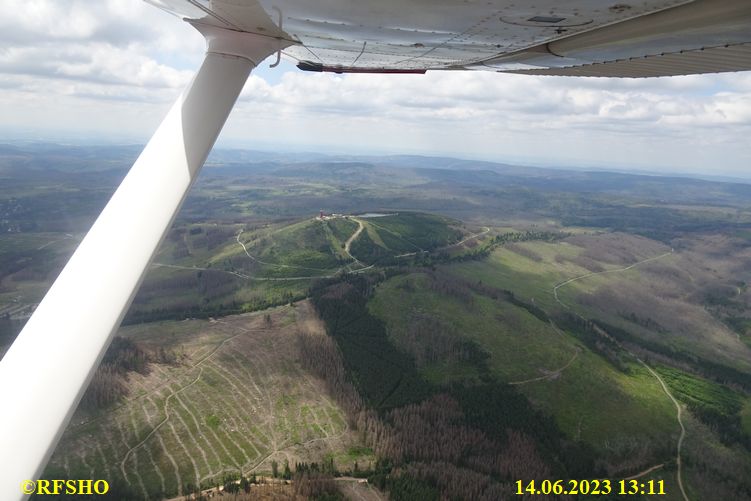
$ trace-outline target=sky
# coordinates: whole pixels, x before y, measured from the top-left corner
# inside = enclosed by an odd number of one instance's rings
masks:
[[[751,72],[650,79],[603,79],[524,76],[486,72],[429,72],[425,75],[340,75],[300,72],[288,60],[271,70],[272,57],[253,71],[219,139],[218,146],[244,149],[312,151],[336,154],[418,154],[488,160],[529,165],[593,168],[728,176],[751,178]],[[201,63],[205,46],[201,35],[177,18],[139,0],[0,0],[0,141],[37,140],[84,143],[141,143],[146,142]]]

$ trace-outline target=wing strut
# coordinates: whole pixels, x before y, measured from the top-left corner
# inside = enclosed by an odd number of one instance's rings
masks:
[[[203,164],[252,69],[265,58],[290,43],[274,38],[196,24],[207,40],[207,54],[194,79],[176,102],[41,303],[0,363],[0,499],[23,499],[22,482],[39,478],[122,319],[155,253]]]

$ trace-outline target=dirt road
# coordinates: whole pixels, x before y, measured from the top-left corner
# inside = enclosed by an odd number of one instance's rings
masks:
[[[677,444],[676,452],[677,480],[684,501],[689,501],[683,484],[682,475],[682,466],[681,455],[682,447],[685,437],[685,427],[682,418],[682,408],[660,376],[634,353],[622,346],[620,346],[649,371],[651,375],[655,377],[661,386],[664,392],[675,405],[677,413],[676,417],[681,430]],[[651,258],[644,259],[626,267],[598,272],[593,272],[569,279],[554,286],[553,291],[555,299],[560,305],[570,310],[571,308],[560,300],[558,296],[558,289],[573,282],[589,277],[606,273],[614,273],[627,271],[645,263],[663,258],[673,253],[673,248],[671,251]]]

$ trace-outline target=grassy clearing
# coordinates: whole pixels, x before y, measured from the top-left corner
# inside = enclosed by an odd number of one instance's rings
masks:
[[[329,240],[331,251],[337,258],[339,262],[344,262],[352,260],[347,254],[345,250],[347,240],[356,232],[358,225],[352,221],[338,218],[329,220],[323,223],[324,230]]]
[[[534,262],[505,249],[499,248],[493,252],[486,260],[461,263],[445,268],[448,273],[455,274],[470,281],[479,282],[503,289],[512,290],[518,295],[528,300],[533,299],[543,307],[551,308],[556,306],[552,293],[552,287],[562,279],[563,274]]]
[[[451,326],[455,332],[465,338],[476,342],[493,354],[490,364],[493,371],[506,381],[520,380],[542,375],[545,370],[553,370],[565,364],[576,350],[572,341],[561,336],[549,325],[536,318],[525,310],[504,301],[496,301],[476,294],[470,307],[455,299],[431,290],[431,278],[424,274],[413,274],[393,278],[380,286],[376,295],[369,304],[370,311],[386,321],[390,335],[399,346],[399,336],[405,336],[415,314],[427,314]],[[423,368],[431,381],[439,378],[444,382],[470,374],[476,374],[476,368],[466,363],[448,363],[440,361]]]
[[[312,268],[325,270],[337,268],[339,264],[332,252],[331,243],[321,222],[314,220],[307,220],[284,227],[275,233],[270,239],[264,239],[246,244],[249,253],[262,261],[277,265]],[[273,273],[270,268],[268,274]]]
[[[591,444],[605,453],[620,456],[656,448],[668,449],[677,437],[678,429],[674,414],[674,409],[656,380],[645,370],[633,365],[629,375],[618,372],[602,359],[588,351],[584,350],[576,361],[556,380],[531,383],[523,387],[522,391],[535,402],[553,414],[563,430],[568,434]]]
[[[629,374],[620,373],[603,359],[589,351],[572,338],[558,332],[550,325],[533,316],[526,310],[504,301],[474,294],[470,307],[462,300],[432,290],[429,277],[421,273],[393,278],[381,285],[369,305],[370,311],[386,322],[390,334],[398,346],[400,336],[406,336],[411,318],[415,313],[425,314],[451,324],[455,333],[479,344],[490,356],[488,367],[504,381],[523,381],[551,374],[571,361],[578,349],[580,353],[567,368],[553,377],[516,386],[535,403],[554,416],[561,429],[570,437],[589,443],[614,462],[643,461],[656,449],[669,448],[677,433],[673,407],[654,378],[635,364]],[[431,381],[444,384],[453,380],[477,377],[477,367],[466,363],[447,364],[439,362],[422,368],[422,373]]]
[[[326,225],[330,228],[335,238],[341,243],[346,242],[354,233],[358,229],[358,224],[354,221],[350,219],[338,218],[326,220]]]
[[[129,380],[130,394],[124,401],[96,414],[77,413],[52,458],[50,469],[68,476],[85,473],[84,478],[102,478],[127,485],[133,496],[154,499],[185,492],[188,485],[205,484],[227,472],[265,473],[271,470],[271,460],[320,461],[326,453],[349,458],[348,450],[359,446],[348,430],[343,413],[325,394],[322,383],[305,372],[297,363],[295,333],[302,325],[288,320],[312,314],[306,303],[273,310],[270,326],[262,314],[234,316],[217,321],[163,322],[126,328],[119,334],[178,350],[185,359],[179,366],[154,365],[148,375],[131,374]]]
[[[721,385],[686,373],[669,367],[657,366],[656,369],[673,392],[675,397],[687,404],[690,409],[722,416],[727,416],[739,413],[743,404],[741,396],[737,393]]]
[[[427,214],[406,212],[382,217],[361,219],[366,230],[353,244],[350,252],[363,262],[371,263],[398,255],[434,249],[451,244],[461,239],[463,231],[457,228],[458,222],[444,217]]]
[[[423,250],[419,245],[401,234],[375,223],[369,221],[365,223],[368,228],[368,232],[371,239],[379,245],[396,254],[420,251]]]
[[[401,247],[410,244],[409,246],[429,250],[460,240],[462,232],[454,227],[458,222],[438,215],[406,212],[393,216],[369,219],[369,223],[376,228],[380,236],[392,242],[401,241]]]

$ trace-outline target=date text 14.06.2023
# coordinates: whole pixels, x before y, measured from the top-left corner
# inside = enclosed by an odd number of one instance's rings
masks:
[[[612,481],[608,479],[578,480],[546,480],[539,481],[531,480],[526,482],[521,480],[515,482],[517,495],[606,495],[610,494],[625,495],[665,495],[664,480],[657,480],[641,481],[634,479]]]

